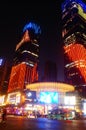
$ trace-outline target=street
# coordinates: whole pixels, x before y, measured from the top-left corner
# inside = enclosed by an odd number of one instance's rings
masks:
[[[61,120],[50,120],[46,118],[29,119],[24,117],[24,118],[20,116],[16,116],[12,117],[7,117],[7,119],[6,123],[0,123],[0,130],[71,130],[69,129],[74,130],[86,130],[86,120],[63,120],[65,121]]]

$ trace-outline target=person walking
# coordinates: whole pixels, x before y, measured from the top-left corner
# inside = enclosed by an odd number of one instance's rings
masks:
[[[2,110],[0,108],[0,124],[2,121]]]
[[[5,123],[6,121],[6,117],[7,113],[6,108],[3,108],[2,115],[2,122]]]

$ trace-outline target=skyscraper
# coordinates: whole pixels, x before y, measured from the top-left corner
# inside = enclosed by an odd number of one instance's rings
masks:
[[[38,81],[38,73],[37,68],[39,60],[39,37],[41,33],[40,25],[39,27],[37,24],[30,22],[26,24],[23,29],[23,36],[21,40],[16,46],[15,53],[14,62],[11,73],[8,89],[8,92],[18,89],[24,89],[26,85],[27,84],[28,84]]]
[[[1,57],[0,58],[0,93],[2,94],[6,93],[8,86],[10,75],[11,69],[12,65],[11,67],[9,60],[8,62],[8,59]]]
[[[57,80],[57,67],[55,62],[48,60],[47,62],[46,60],[44,71],[44,77],[43,81],[50,82],[56,82]]]
[[[63,4],[62,5],[62,36],[64,44],[64,48],[63,46],[64,52],[64,63],[65,81],[68,83],[70,83],[77,86],[85,86],[86,82],[86,6],[84,2],[81,1],[83,0],[65,0]]]

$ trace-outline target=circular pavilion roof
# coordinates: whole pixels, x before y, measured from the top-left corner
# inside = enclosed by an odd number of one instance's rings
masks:
[[[28,89],[36,91],[54,91],[63,92],[74,91],[74,87],[75,86],[64,83],[50,82],[40,82],[36,83],[28,84],[26,87],[26,89]]]

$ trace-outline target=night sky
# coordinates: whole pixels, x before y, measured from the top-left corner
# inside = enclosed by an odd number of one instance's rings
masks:
[[[2,56],[12,59],[12,58],[16,45],[21,40],[22,36],[22,32],[23,28],[27,22],[32,21],[33,21],[40,25],[42,32],[41,36],[40,37],[40,56],[39,69],[43,72],[45,62],[48,60],[55,61],[58,67],[59,79],[57,80],[62,80],[64,79],[60,79],[64,76],[61,74],[62,69],[59,69],[59,65],[61,68],[63,64],[62,55],[61,45],[62,46],[60,35],[60,25],[61,27],[59,20],[60,22],[61,12],[61,2],[65,0],[59,0],[55,1],[53,0],[46,3],[43,1],[34,2],[34,0],[29,0],[27,4],[27,1],[22,1],[19,3],[11,1],[12,2],[7,1],[2,3],[0,3],[0,54],[1,58]]]

